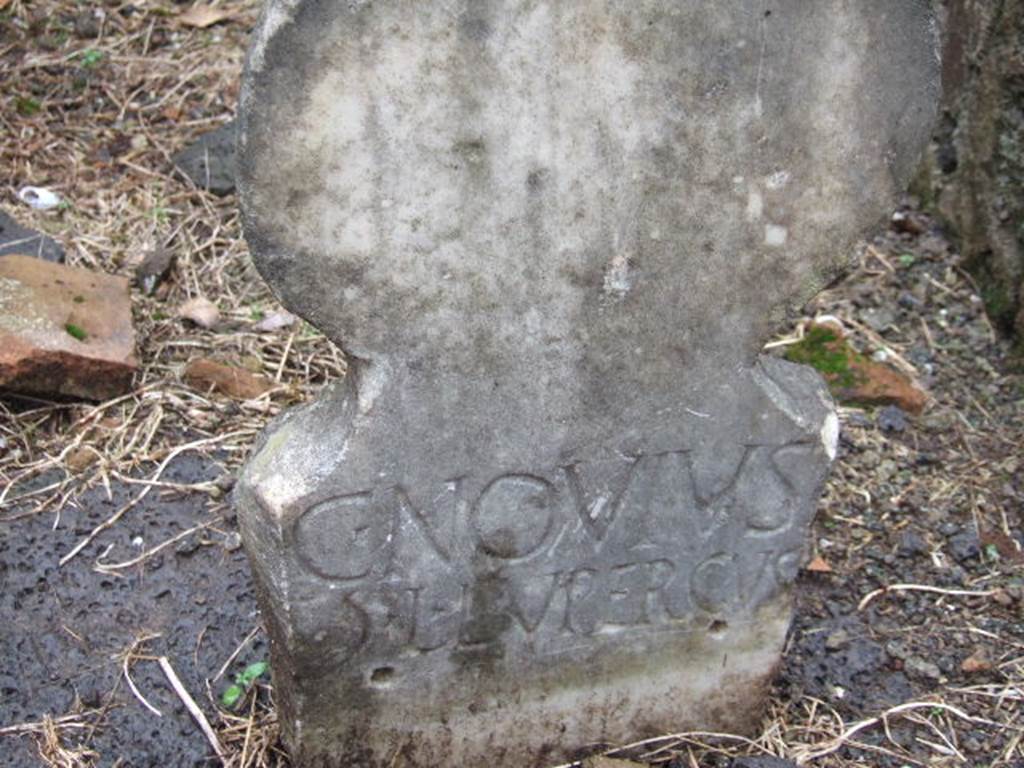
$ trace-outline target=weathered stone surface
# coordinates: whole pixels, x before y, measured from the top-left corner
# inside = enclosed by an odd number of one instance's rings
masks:
[[[943,112],[936,134],[936,139],[914,189],[940,213],[957,238],[967,266],[977,280],[990,317],[1002,331],[1016,336],[1018,353],[1024,354],[1024,109],[1024,0],[936,0],[943,10],[944,47],[943,78],[944,87]]]
[[[130,389],[136,365],[134,354],[134,335],[127,279],[46,262],[29,256],[0,255],[0,389],[33,395],[76,397],[99,400],[122,394]]]
[[[239,518],[272,639],[275,688],[287,740],[301,765],[539,765],[558,762],[579,748],[691,727],[741,729],[753,724],[790,623],[790,587],[839,428],[826,388],[812,370],[757,356],[764,338],[792,303],[808,298],[842,268],[848,245],[889,211],[929,133],[937,86],[935,43],[927,4],[916,0],[724,2],[387,2],[319,3],[269,2],[250,54],[240,117],[239,189],[254,261],[288,308],[329,334],[348,353],[351,373],[314,404],[288,413],[267,432],[236,487]]]
[[[199,187],[219,196],[225,196],[235,191],[236,160],[235,155],[236,123],[232,121],[216,129],[202,135],[193,143],[176,154],[173,159],[175,165]]]
[[[52,262],[64,262],[64,252],[61,246],[50,237],[37,231],[22,226],[8,214],[0,209],[0,256],[7,255],[30,255]]]

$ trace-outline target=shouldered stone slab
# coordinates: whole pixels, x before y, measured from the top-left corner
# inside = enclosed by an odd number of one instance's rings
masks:
[[[729,0],[547,1],[271,0],[257,29],[244,82],[239,123],[239,189],[254,262],[287,306],[337,341],[350,359],[350,374],[315,403],[287,414],[267,432],[239,482],[236,500],[273,644],[275,683],[287,739],[298,761],[310,765],[540,765],[563,761],[579,748],[688,728],[739,729],[754,722],[790,619],[790,588],[839,431],[831,401],[815,372],[757,355],[772,326],[841,272],[852,241],[888,213],[927,139],[937,99],[936,39],[927,0]]]

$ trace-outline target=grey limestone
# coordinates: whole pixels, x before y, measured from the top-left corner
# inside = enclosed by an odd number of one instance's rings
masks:
[[[270,1],[254,34],[240,107],[238,177],[246,234],[257,267],[287,307],[327,334],[346,352],[350,372],[310,405],[287,412],[263,435],[236,488],[236,505],[272,643],[274,683],[286,739],[300,765],[542,766],[599,745],[689,728],[744,730],[755,724],[790,621],[793,580],[806,553],[806,534],[836,444],[839,421],[817,373],[758,354],[773,327],[844,270],[852,242],[891,211],[927,138],[937,99],[937,41],[927,0],[635,0],[430,0]]]

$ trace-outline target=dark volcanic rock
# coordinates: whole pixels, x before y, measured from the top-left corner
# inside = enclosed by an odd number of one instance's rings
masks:
[[[231,121],[217,129],[201,136],[193,143],[175,155],[173,160],[177,168],[190,178],[196,185],[222,197],[235,191],[235,141],[236,133],[235,122]]]
[[[973,529],[968,529],[949,537],[948,542],[950,551],[953,556],[958,562],[963,563],[976,559],[980,556],[981,551],[979,538]]]
[[[29,255],[52,262],[59,263],[64,261],[64,250],[54,239],[35,230],[22,226],[6,213],[0,209],[0,256],[11,254]]]
[[[175,254],[169,247],[161,246],[148,253],[135,270],[135,283],[147,294],[152,294],[173,268],[175,261]]]
[[[905,412],[897,406],[886,406],[879,411],[877,418],[877,422],[880,428],[884,431],[902,432],[906,429],[907,421]]]

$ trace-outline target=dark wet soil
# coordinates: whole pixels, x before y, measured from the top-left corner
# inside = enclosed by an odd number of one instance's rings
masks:
[[[18,521],[0,539],[0,657],[0,725],[38,721],[44,716],[101,708],[105,714],[86,742],[100,757],[96,765],[149,766],[214,765],[209,747],[155,660],[134,660],[129,671],[137,689],[163,716],[158,718],[139,703],[123,679],[121,656],[137,638],[156,634],[138,653],[168,657],[185,687],[216,723],[205,686],[259,622],[244,554],[230,533],[235,529],[225,506],[211,510],[208,495],[152,492],[134,509],[63,568],[57,562],[87,533],[140,491],[141,486],[111,483],[109,499],[102,487],[86,493],[76,507],[66,506],[56,529],[53,512]],[[117,576],[94,571],[95,558],[113,544],[106,562],[122,562],[210,518],[216,525],[197,533]],[[214,462],[185,455],[168,467],[162,480],[179,484],[215,480],[224,470]],[[38,766],[42,764],[33,737],[0,737],[0,766]],[[240,653],[229,675],[268,653],[261,633]],[[212,683],[213,696],[220,696],[226,681]]]

